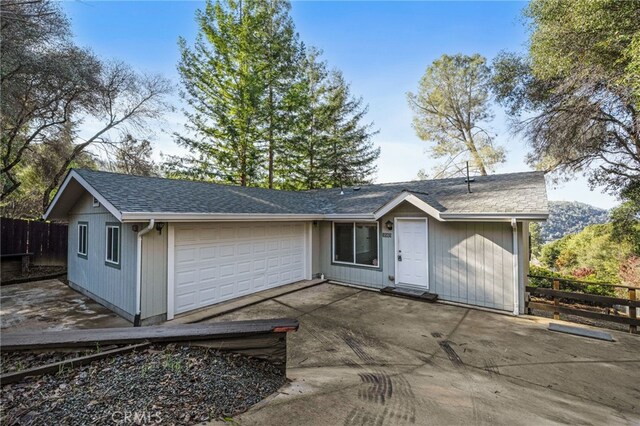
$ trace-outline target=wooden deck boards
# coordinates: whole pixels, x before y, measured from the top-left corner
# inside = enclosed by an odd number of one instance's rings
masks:
[[[297,330],[299,325],[298,321],[294,319],[271,319],[267,320],[234,321],[205,324],[192,324],[99,329],[25,332],[19,333],[3,333],[0,339],[0,351],[73,347],[92,347],[98,345],[102,346],[113,344],[131,344],[141,342],[179,342],[224,339],[258,335],[263,334],[284,332]]]

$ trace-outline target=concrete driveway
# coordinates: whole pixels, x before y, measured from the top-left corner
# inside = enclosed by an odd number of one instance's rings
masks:
[[[3,331],[56,330],[81,328],[129,327],[130,323],[116,314],[94,301],[72,289],[58,279],[51,279],[21,284],[8,285],[0,287],[0,327]]]
[[[523,319],[441,304],[429,304],[333,284],[322,284],[244,308],[208,321],[260,318],[289,317],[300,319],[300,330],[288,336],[288,373],[291,382],[276,395],[255,406],[234,420],[243,425],[263,424],[334,425],[467,424],[640,424],[640,337],[612,331],[617,342],[605,342],[546,331],[548,320]]]

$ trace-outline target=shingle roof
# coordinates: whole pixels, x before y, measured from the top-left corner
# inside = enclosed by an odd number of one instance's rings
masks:
[[[322,189],[307,191],[286,191],[234,186],[192,181],[136,176],[81,169],[74,170],[116,208],[122,212],[193,213],[316,214],[368,214],[374,212],[404,191],[411,193],[441,212],[454,213],[517,213],[548,214],[548,209],[544,174],[540,172],[529,172],[479,176],[471,184],[471,194],[467,190],[467,185],[464,178],[456,178],[366,185],[357,190],[353,188],[336,189]]]
[[[348,189],[341,197],[339,189],[321,190],[322,194],[329,199],[337,213],[373,212],[403,191],[411,193],[441,212],[454,213],[526,213],[547,214],[548,208],[545,180],[543,172],[522,172],[520,173],[500,174],[474,177],[470,185],[472,193],[468,192],[467,184],[464,178],[454,178],[379,184],[363,186],[358,190]]]

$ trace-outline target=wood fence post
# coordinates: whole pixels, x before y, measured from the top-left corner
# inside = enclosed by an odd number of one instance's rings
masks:
[[[559,320],[560,316],[557,308],[559,307],[559,299],[557,295],[554,295],[553,300],[555,309],[553,315],[554,320]],[[555,279],[553,281],[553,290],[559,290],[559,280]]]
[[[629,317],[633,319],[637,318],[637,312],[638,308],[630,306],[629,309]],[[628,292],[629,300],[635,301],[636,299],[636,289],[630,288],[629,287]],[[629,332],[633,334],[637,334],[637,325],[634,325],[630,324],[629,327]]]

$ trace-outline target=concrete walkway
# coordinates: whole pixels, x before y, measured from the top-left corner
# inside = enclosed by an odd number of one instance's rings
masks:
[[[548,319],[530,320],[440,304],[430,304],[382,295],[378,293],[325,283],[243,308],[207,321],[286,317],[300,319],[300,331],[289,335],[287,375],[292,381],[276,395],[262,402],[234,420],[242,425],[328,425],[475,424],[640,424],[640,337],[612,331],[617,342],[605,342],[546,331]]]
[[[3,331],[54,330],[85,328],[128,327],[130,323],[96,302],[75,291],[57,279],[52,279],[21,284],[17,284],[0,287],[0,326]]]

